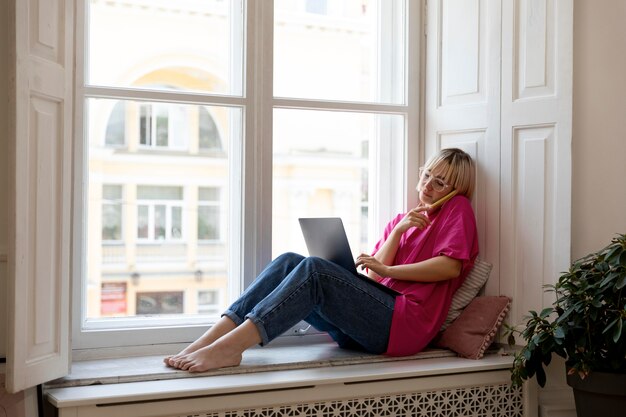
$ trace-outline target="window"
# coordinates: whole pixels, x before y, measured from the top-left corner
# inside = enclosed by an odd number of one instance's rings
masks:
[[[123,102],[117,102],[113,107],[106,127],[105,142],[106,146],[125,146],[126,128],[126,110]]]
[[[183,220],[182,187],[148,186],[138,186],[137,191],[137,238],[141,240],[178,240],[183,238]]]
[[[139,142],[141,146],[152,148],[183,150],[187,150],[187,141],[190,136],[189,127],[189,117],[186,106],[174,105],[152,104],[140,105],[140,116],[139,123],[140,129]]]
[[[327,0],[306,0],[306,10],[308,13],[325,14],[327,13]]]
[[[222,147],[221,138],[215,121],[207,109],[203,107],[198,107],[198,114],[199,136],[199,146],[200,150],[209,151],[222,151]]]
[[[103,199],[102,210],[102,241],[120,241],[122,238],[122,186],[118,185],[104,185],[102,188]]]
[[[125,345],[185,341],[198,337],[198,324],[205,324],[248,286],[271,258],[286,250],[307,253],[296,218],[306,216],[342,216],[354,252],[370,251],[387,219],[406,206],[406,191],[416,186],[406,173],[416,171],[418,144],[406,138],[418,136],[416,82],[408,83],[409,62],[417,62],[417,45],[407,43],[408,27],[419,24],[419,9],[410,9],[408,0],[342,0],[318,2],[219,0],[194,0],[154,4],[143,0],[87,0],[83,67],[79,65],[82,99],[77,115],[84,120],[85,169],[84,246],[84,275],[78,293],[74,329],[75,347],[115,346],[121,340],[111,335],[132,327],[135,331],[122,333]],[[99,206],[97,189],[109,187]],[[95,219],[102,219],[102,232],[94,233]],[[273,6],[273,14],[256,10]]]
[[[198,313],[212,315],[217,315],[221,313],[220,307],[221,307],[219,300],[219,291],[215,290],[199,290],[198,293]]]
[[[183,292],[141,292],[136,295],[137,314],[140,315],[176,314],[182,313],[184,309],[183,302]]]
[[[198,229],[197,231],[199,240],[220,240],[220,208],[220,192],[219,188],[213,187],[202,187],[199,189],[198,218]]]

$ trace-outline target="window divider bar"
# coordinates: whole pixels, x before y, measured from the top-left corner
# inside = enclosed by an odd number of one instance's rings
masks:
[[[242,97],[215,95],[205,93],[193,92],[169,91],[117,88],[93,86],[85,86],[83,92],[84,96],[89,98],[112,99],[130,99],[134,101],[143,101],[173,103],[204,105],[229,106],[235,106],[239,107],[247,105],[247,100]]]
[[[358,102],[345,102],[325,100],[317,100],[290,98],[273,98],[273,108],[305,109],[308,110],[336,110],[349,112],[387,114],[406,114],[409,110],[408,106],[404,105],[386,104]]]

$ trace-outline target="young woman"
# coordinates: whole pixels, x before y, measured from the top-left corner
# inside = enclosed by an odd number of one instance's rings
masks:
[[[418,187],[419,205],[407,213],[397,215],[387,226],[372,255],[360,254],[355,264],[368,272],[369,277],[397,291],[399,295],[394,295],[355,277],[342,267],[323,259],[287,253],[273,260],[253,283],[207,332],[177,355],[167,357],[163,360],[168,366],[193,372],[199,372],[222,367],[240,365],[243,351],[257,344],[265,345],[301,320],[305,320],[318,330],[326,332],[342,347],[395,356],[411,355],[420,351],[435,337],[447,314],[453,294],[460,286],[469,272],[478,253],[475,217],[470,203],[475,181],[475,167],[471,157],[459,149],[445,149],[432,156],[421,170]],[[452,193],[450,200],[440,206],[436,202]]]

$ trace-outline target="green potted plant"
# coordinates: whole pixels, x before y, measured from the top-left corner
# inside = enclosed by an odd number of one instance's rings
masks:
[[[515,344],[515,334],[521,335],[525,343],[515,356],[511,373],[513,385],[519,386],[523,381],[536,376],[539,384],[543,387],[546,381],[544,367],[550,363],[553,353],[565,358],[568,384],[573,387],[578,416],[626,415],[626,234],[619,234],[609,245],[572,263],[569,270],[561,275],[555,285],[546,286],[546,291],[557,295],[552,307],[544,308],[541,312],[530,311],[525,328],[518,330],[508,326],[509,344]],[[593,399],[600,395],[600,403],[596,404]]]

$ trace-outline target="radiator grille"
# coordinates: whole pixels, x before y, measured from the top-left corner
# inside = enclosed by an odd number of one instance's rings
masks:
[[[275,406],[250,409],[242,409],[179,415],[171,417],[289,417],[293,416],[304,417],[339,417],[348,416],[371,417],[467,417],[523,417],[523,402],[522,391],[507,384],[497,385],[477,386],[425,392],[388,395],[381,396]]]

